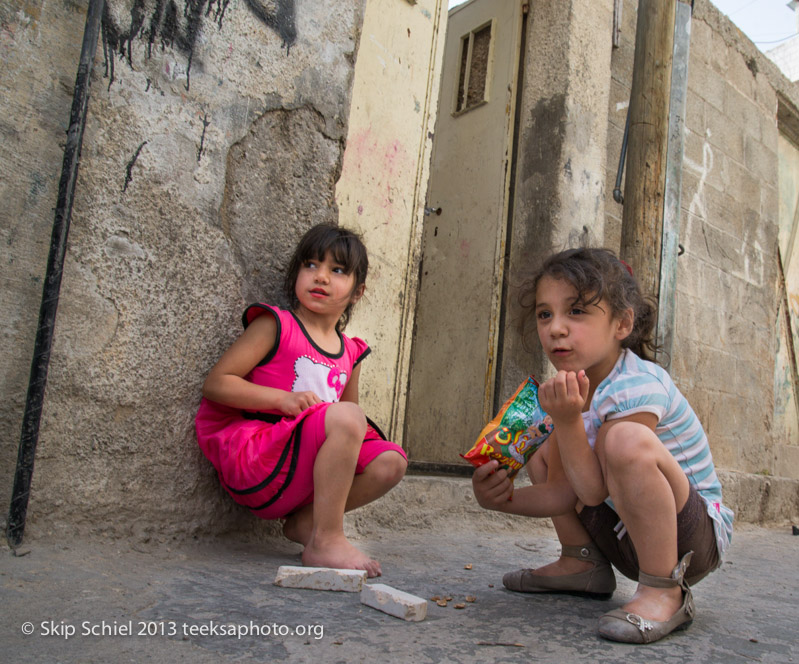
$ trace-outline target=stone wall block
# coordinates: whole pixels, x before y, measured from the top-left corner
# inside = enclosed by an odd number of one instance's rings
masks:
[[[711,27],[706,21],[696,20],[692,20],[691,27],[690,54],[692,67],[689,68],[689,76],[691,69],[698,70],[707,70],[706,65],[710,63],[713,52],[713,33]]]
[[[758,174],[766,182],[778,183],[778,178],[779,164],[776,150],[768,147],[761,142],[748,135],[744,135],[744,156],[743,163],[745,167],[749,172]]]
[[[725,77],[726,83],[749,100],[753,100],[755,96],[756,87],[756,77],[759,69],[757,61],[753,54],[742,53],[738,49],[730,48],[726,50],[727,56],[728,68]]]
[[[762,112],[750,98],[734,87],[727,85],[724,90],[725,97],[724,104],[724,114],[732,125],[736,127],[744,134],[748,134],[759,140],[763,140],[767,132],[764,132]]]
[[[739,125],[730,122],[730,118],[723,114],[709,108],[706,120],[707,128],[705,134],[706,139],[717,153],[722,153],[735,162],[742,163],[744,155],[744,143],[743,139],[744,133]]]
[[[719,475],[723,486],[725,503],[735,512],[736,522],[794,524],[799,520],[799,484],[786,478],[729,471],[720,471]]]
[[[775,458],[774,467],[786,477],[791,478],[795,480],[799,479],[799,443],[782,439],[775,447]]]
[[[690,85],[687,91],[686,112],[684,136],[691,133],[701,136],[706,136],[706,122],[705,117],[708,111],[705,108],[705,104],[708,103],[704,96],[704,91],[697,93]]]
[[[691,61],[688,68],[689,109],[692,94],[697,96],[704,102],[708,104],[717,112],[723,112],[724,106],[726,84],[724,78],[719,76],[715,71],[709,69],[696,60],[694,51],[697,40],[693,38],[695,34],[696,26],[702,26],[702,22],[692,22]],[[689,125],[696,126],[692,125],[689,120]]]

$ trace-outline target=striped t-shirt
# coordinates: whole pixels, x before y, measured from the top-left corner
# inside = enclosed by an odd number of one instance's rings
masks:
[[[731,540],[733,512],[722,504],[721,485],[715,471],[708,440],[700,422],[690,405],[674,384],[667,372],[658,365],[642,359],[629,349],[623,349],[613,369],[595,390],[589,411],[582,413],[589,444],[594,446],[599,428],[603,422],[643,412],[653,413],[659,418],[654,432],[679,464],[706,504],[708,512],[713,521],[719,555],[725,554]]]

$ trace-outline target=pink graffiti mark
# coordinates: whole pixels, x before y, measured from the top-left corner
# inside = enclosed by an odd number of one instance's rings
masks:
[[[342,178],[352,175],[356,178],[362,178],[373,184],[361,193],[370,200],[372,206],[386,210],[388,224],[394,212],[394,205],[397,194],[395,185],[402,171],[408,168],[409,160],[408,154],[399,138],[391,140],[386,144],[381,142],[369,127],[354,134],[348,139],[342,169]],[[358,215],[363,214],[363,204],[358,207]]]
[[[371,128],[367,128],[349,138],[347,142],[342,169],[342,176],[350,170],[354,170],[359,173],[371,160],[371,156],[376,147],[376,141],[371,138]]]
[[[470,253],[471,245],[470,241],[466,240],[462,240],[460,244],[460,250],[461,254],[464,259],[468,259]]]
[[[396,139],[386,148],[385,155],[385,164],[389,175],[394,175],[401,165],[397,163],[401,159],[402,146],[398,139]]]

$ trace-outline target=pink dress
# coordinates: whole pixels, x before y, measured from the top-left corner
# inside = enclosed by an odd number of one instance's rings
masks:
[[[271,519],[285,516],[313,501],[313,465],[319,449],[325,440],[324,416],[330,403],[338,402],[356,365],[369,354],[370,349],[363,340],[339,334],[342,346],[338,353],[332,354],[318,348],[294,313],[260,303],[249,306],[243,316],[244,328],[259,315],[273,315],[277,323],[275,348],[244,378],[257,384],[295,392],[312,391],[323,400],[295,417],[276,412],[253,412],[226,406],[203,398],[195,421],[198,442],[203,452],[216,469],[223,486],[234,499],[262,518]],[[386,439],[370,421],[359,457],[355,474],[362,473],[367,465],[383,452],[394,451],[407,458],[400,446]]]

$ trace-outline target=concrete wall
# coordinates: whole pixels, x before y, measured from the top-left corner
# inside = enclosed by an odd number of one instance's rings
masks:
[[[0,142],[0,257],[2,325],[4,344],[0,356],[0,384],[3,406],[0,410],[0,427],[3,443],[0,448],[0,508],[4,521],[10,497],[44,275],[70,109],[85,16],[85,7],[59,3],[33,3],[11,0],[0,5]],[[58,43],[58,51],[49,51],[44,45]]]
[[[341,171],[355,58],[365,2],[282,0],[278,2],[198,3],[197,12],[185,17],[182,4],[110,0],[96,63],[29,513],[29,532],[65,528],[142,536],[165,528],[173,533],[228,529],[253,520],[229,502],[196,445],[192,426],[203,376],[240,330],[239,318],[245,303],[259,299],[281,302],[282,268],[299,235],[314,223],[337,218],[333,189]],[[56,6],[18,3],[3,15],[3,104],[3,241],[4,318],[14,337],[3,349],[4,385],[2,480],[4,511],[11,491],[11,480],[52,215],[63,135],[82,35],[86,4]]]
[[[605,217],[604,210],[609,192],[604,181],[607,133],[608,82],[611,76],[612,0],[548,0],[530,3],[524,64],[523,93],[518,119],[519,125],[509,271],[500,388],[502,402],[509,397],[527,374],[532,373],[541,378],[548,377],[551,367],[540,352],[534,327],[527,348],[522,341],[519,330],[520,315],[519,296],[532,269],[551,251],[579,244],[603,244]]]

